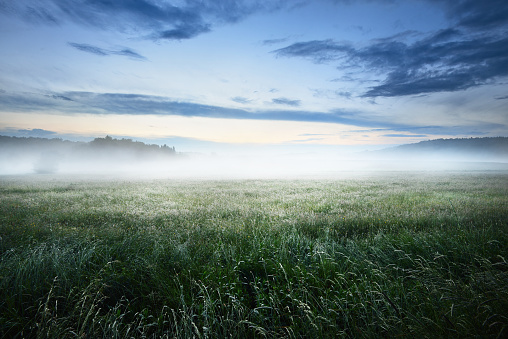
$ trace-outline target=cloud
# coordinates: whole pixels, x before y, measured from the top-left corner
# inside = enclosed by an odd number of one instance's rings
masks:
[[[337,110],[330,112],[324,112],[276,110],[265,110],[255,111],[178,101],[166,97],[146,95],[131,93],[108,93],[78,92],[74,91],[41,95],[23,92],[22,93],[12,92],[0,93],[1,111],[10,112],[43,112],[50,109],[55,112],[70,113],[76,114],[80,113],[93,114],[117,114],[140,115],[149,114],[154,115],[172,115],[235,119],[271,120],[321,122],[353,124],[356,122],[365,124],[367,121],[354,120],[355,115],[359,112]],[[281,105],[295,106],[300,101],[279,98]],[[54,100],[65,96],[68,100]]]
[[[496,100],[503,100],[508,99],[508,95],[504,96],[498,97],[495,97]]]
[[[94,46],[86,44],[81,44],[69,42],[68,44],[73,47],[81,51],[101,56],[105,56],[110,54],[105,50],[101,48]]]
[[[277,39],[271,39],[263,40],[261,43],[264,45],[270,45],[283,43],[289,40],[287,39],[289,38],[281,38]]]
[[[252,102],[253,101],[244,97],[240,97],[238,96],[236,97],[231,98],[232,101],[242,104],[247,104]]]
[[[126,56],[130,58],[141,60],[146,60],[146,58],[145,57],[130,49],[125,48],[117,51],[110,51],[111,54]]]
[[[303,143],[317,141],[325,140],[325,138],[306,138],[308,139],[293,140],[290,142],[297,143]]]
[[[237,22],[257,12],[273,11],[286,6],[286,0],[262,0],[258,1],[244,0],[226,0],[222,1],[210,0],[184,0],[180,1],[132,0],[121,1],[83,0],[77,2],[73,0],[18,0],[7,5],[1,5],[7,0],[0,0],[0,11],[10,15],[16,15],[23,18],[27,21],[42,24],[61,24],[70,22],[106,30],[113,30],[154,40],[175,40],[190,39],[207,32],[217,25]]]
[[[206,24],[201,24],[189,25],[179,25],[172,29],[160,32],[158,38],[162,39],[175,40],[190,39],[199,35],[210,31],[210,25]]]
[[[396,41],[386,41],[374,43],[364,48],[357,49],[330,40],[318,41],[300,42],[275,51],[277,55],[309,58],[318,63],[343,60],[339,68],[361,67],[386,74],[386,79],[380,84],[372,87],[362,96],[367,97],[411,95],[445,91],[455,91],[477,86],[484,84],[496,78],[508,75],[508,38],[479,38],[473,39],[463,36],[461,40],[450,40],[452,36],[459,37],[459,33],[455,31],[440,31],[427,38],[410,45]]]
[[[73,100],[65,96],[61,95],[46,95],[46,97],[53,98],[53,99],[69,101],[73,101]]]
[[[347,99],[351,99],[352,97],[352,93],[348,91],[337,91],[334,93],[338,96],[343,97]]]
[[[385,80],[382,84],[373,87],[363,95],[366,97],[410,95],[435,92],[461,90],[482,85],[496,78],[508,75],[508,38],[496,39],[477,38],[479,39],[467,39],[442,43],[424,42],[408,46],[400,46],[400,58],[393,58],[401,63],[397,65],[387,65],[390,61],[377,57],[369,51],[365,51],[360,55],[356,56],[356,60],[366,62],[369,66],[374,67],[374,58],[381,63],[386,69],[391,68]]]
[[[355,50],[351,47],[346,45],[339,44],[330,39],[326,40],[316,40],[305,42],[299,42],[277,50],[273,51],[277,56],[290,57],[301,57],[308,58],[317,63],[328,62],[334,60],[344,59],[348,57],[348,54]]]
[[[415,135],[397,134],[385,134],[384,137],[400,137],[405,138],[407,137],[411,138],[416,137],[428,137],[428,135],[423,134]]]
[[[447,135],[452,136],[479,135],[479,136],[488,134],[481,131],[498,130],[502,130],[507,128],[507,126],[501,124],[487,123],[480,123],[474,126],[463,125],[465,126],[406,126],[402,125],[396,126],[390,129],[397,132],[418,133],[428,135]]]
[[[367,70],[385,77],[380,84],[370,87],[364,92],[363,97],[390,97],[449,91],[457,91],[490,83],[501,77],[508,76],[508,39],[505,34],[508,30],[508,2],[499,0],[485,2],[473,0],[447,1],[428,0],[444,7],[452,21],[452,26],[423,36],[412,31],[403,32],[394,36],[370,41],[365,47],[355,47],[348,43],[338,42],[331,39],[300,42],[272,51],[277,57],[299,57],[308,59],[316,63],[335,63],[340,70],[357,70],[361,74]],[[413,43],[405,42],[410,37]]]
[[[331,136],[334,134],[326,133],[304,133],[302,134],[297,135],[299,136]]]
[[[301,102],[300,100],[293,100],[281,97],[280,98],[276,98],[272,99],[272,103],[274,103],[280,105],[284,105],[291,106],[295,107],[300,106]]]
[[[118,55],[126,56],[133,59],[142,60],[146,60],[145,57],[130,49],[125,48],[118,50],[109,50],[105,49],[95,46],[87,44],[83,44],[71,42],[67,43],[73,47],[81,51],[97,55],[99,56]]]
[[[43,94],[6,92],[0,94],[0,112],[51,112],[67,114],[92,114],[147,115],[173,115],[191,117],[201,117],[231,119],[241,119],[275,121],[317,122],[348,125],[369,128],[369,131],[393,131],[401,134],[408,133],[431,135],[482,135],[484,130],[506,130],[507,126],[491,123],[477,124],[473,127],[469,126],[415,126],[374,118],[365,112],[354,110],[342,110],[338,109],[326,112],[298,110],[257,110],[257,111],[200,104],[196,103],[177,101],[167,97],[145,95],[130,93],[61,92],[63,93]],[[70,99],[61,99],[63,97]]]
[[[34,128],[36,129],[21,129],[16,131],[16,135],[26,137],[42,137],[46,138],[57,134],[56,132],[40,129]]]
[[[347,91],[330,90],[326,89],[312,89],[313,95],[314,97],[331,99],[342,98],[351,99],[353,95],[351,92]]]
[[[450,18],[454,19],[459,26],[475,30],[482,30],[494,28],[508,24],[508,4],[503,0],[491,0],[487,1],[467,0],[458,1],[456,0],[432,0],[430,1],[440,4],[444,4],[447,13]]]

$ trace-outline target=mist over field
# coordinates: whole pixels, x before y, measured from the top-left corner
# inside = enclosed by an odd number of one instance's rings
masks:
[[[73,142],[56,139],[2,137],[0,144],[0,175],[27,174],[45,174],[118,175],[138,177],[209,178],[271,178],[352,175],[371,172],[419,170],[429,171],[452,170],[508,170],[508,138],[442,139],[399,146],[376,151],[346,152],[339,147],[335,149],[326,148],[309,150],[294,148],[276,149],[248,147],[244,151],[210,154],[177,152],[174,147],[168,146],[150,145],[128,139],[97,138],[90,142]]]

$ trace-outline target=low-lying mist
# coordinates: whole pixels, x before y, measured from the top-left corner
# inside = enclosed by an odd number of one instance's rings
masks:
[[[328,147],[309,149],[254,148],[250,147],[233,153],[207,155],[195,153],[178,153],[174,147],[153,145],[148,145],[128,139],[98,138],[88,143],[67,142],[59,139],[13,138],[2,137],[0,144],[0,175],[25,175],[29,174],[46,175],[76,175],[145,178],[161,177],[170,178],[214,178],[218,179],[241,178],[281,178],[337,176],[355,175],[365,173],[381,173],[389,171],[433,171],[508,170],[508,142],[508,138],[443,139],[406,145],[377,151],[347,153],[339,147],[332,149]]]
[[[319,153],[307,154],[272,154],[212,155],[180,154],[170,158],[145,158],[133,155],[112,154],[108,156],[76,156],[72,154],[58,154],[45,152],[40,154],[19,154],[1,157],[0,168],[0,175],[32,174],[43,175],[67,175],[118,176],[140,178],[165,177],[170,178],[206,178],[219,179],[242,178],[286,178],[324,176],[341,176],[390,171],[455,171],[478,170],[508,170],[508,163],[500,161],[495,162],[482,159],[467,158],[462,156],[454,159],[446,155],[439,155],[418,157],[413,154],[400,154],[396,156],[373,154],[358,154],[344,155]]]

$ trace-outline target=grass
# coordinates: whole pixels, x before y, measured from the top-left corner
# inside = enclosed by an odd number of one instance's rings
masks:
[[[340,337],[508,337],[508,173],[471,173],[400,173],[382,176],[310,180],[189,180],[111,181],[45,176],[23,177],[3,177],[0,184],[0,335],[6,338],[159,338]]]

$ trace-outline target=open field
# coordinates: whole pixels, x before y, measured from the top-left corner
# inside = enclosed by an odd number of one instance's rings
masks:
[[[300,337],[508,337],[508,172],[449,172],[445,174],[426,172],[386,173],[382,176],[366,175],[339,179],[273,180],[86,180],[75,177],[41,176],[7,176],[0,178],[0,335],[7,338],[25,337],[54,338],[194,337],[199,338]]]

